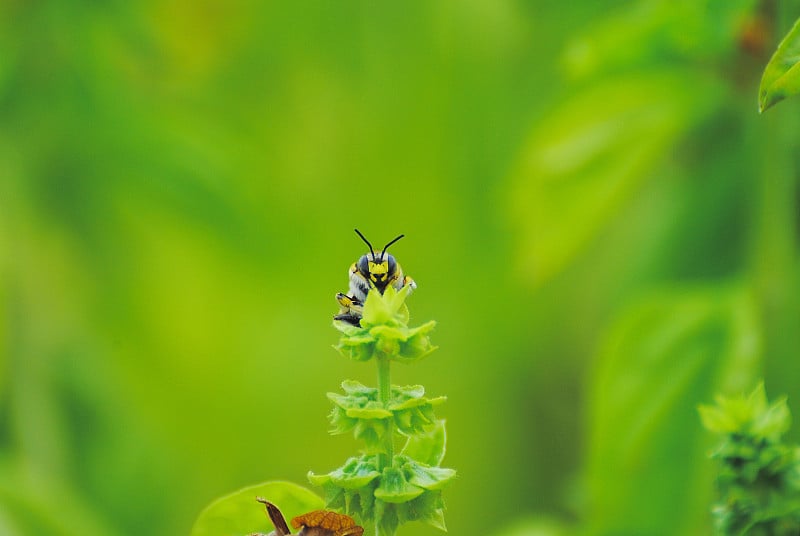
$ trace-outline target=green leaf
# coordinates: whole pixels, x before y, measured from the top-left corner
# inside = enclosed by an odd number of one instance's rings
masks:
[[[539,286],[561,271],[584,249],[636,194],[642,182],[656,175],[665,160],[672,157],[680,139],[719,106],[723,85],[709,78],[688,70],[661,70],[605,80],[588,88],[559,107],[538,123],[525,147],[513,176],[509,216],[521,236],[518,259],[521,275],[534,286]]]
[[[401,454],[405,455],[422,463],[433,466],[438,466],[443,460],[446,450],[446,439],[445,420],[438,420],[423,433],[410,436],[402,450]]]
[[[761,360],[760,329],[756,308],[746,291],[733,288],[714,289],[702,288],[691,291],[671,289],[650,297],[635,305],[619,320],[602,347],[592,379],[588,402],[590,427],[587,472],[591,534],[700,534],[712,499],[712,464],[704,462],[712,440],[695,421],[697,403],[712,398],[716,392],[740,392],[753,384]]]
[[[800,19],[797,20],[792,28],[782,41],[768,63],[763,73],[759,89],[759,112],[764,111],[783,99],[800,93]]]
[[[369,292],[364,305],[362,323],[363,326],[368,327],[379,325],[403,325],[407,323],[408,319],[408,313],[404,303],[411,289],[411,286],[405,286],[399,291],[395,290],[394,287],[388,286],[382,295],[378,292]]]
[[[375,491],[375,497],[385,502],[392,503],[403,503],[408,502],[424,493],[424,489],[407,481],[403,469],[396,467],[388,467],[384,469],[379,487]]]
[[[345,357],[349,358],[355,361],[367,361],[374,356],[374,352],[375,340],[368,334],[364,336],[362,332],[354,336],[344,336],[340,338],[339,344],[333,347]]]
[[[394,360],[409,363],[417,360],[437,349],[431,344],[428,334],[435,326],[435,322],[431,321],[414,328],[409,328],[406,324],[408,320],[408,312],[404,302],[410,287],[405,287],[398,292],[389,286],[383,296],[377,292],[370,292],[365,303],[361,327],[356,327],[343,322],[334,322],[334,326],[343,333],[338,345],[334,347],[344,356],[357,361],[366,361],[381,354]]]
[[[518,520],[513,523],[508,527],[494,534],[497,536],[565,536],[578,532],[572,527],[567,527],[562,523],[554,519],[542,517],[534,517],[534,518]]]
[[[406,459],[402,465],[402,469],[408,482],[416,486],[429,490],[442,490],[456,475],[456,471],[452,469],[430,466],[411,459]],[[397,457],[402,459],[405,457]]]
[[[381,441],[393,424],[401,433],[408,435],[423,434],[427,433],[427,428],[435,421],[433,407],[444,402],[447,397],[426,398],[424,388],[418,385],[406,386],[392,386],[390,399],[385,409],[378,400],[378,391],[354,381],[346,381],[341,385],[346,394],[328,393],[328,398],[336,405],[329,416],[333,427],[330,433],[339,434],[354,431],[356,438],[365,440],[368,453],[384,452],[385,446]]]
[[[573,33],[565,48],[562,60],[564,68],[571,77],[583,79],[610,72],[635,69],[640,70],[671,62],[720,61],[720,57],[737,51],[743,22],[754,16],[758,0],[676,0],[660,1],[647,0],[636,2],[629,2],[590,23],[587,28]]]
[[[261,496],[278,506],[287,520],[302,514],[325,507],[322,498],[305,488],[289,482],[274,481],[247,487],[216,500],[201,512],[192,529],[190,536],[244,536],[257,532],[269,533],[273,528],[263,506],[256,502],[256,497]]]
[[[363,456],[358,458],[354,457],[350,458],[343,466],[327,474],[321,475],[316,475],[310,472],[307,476],[313,485],[324,486],[331,484],[343,489],[356,489],[365,487],[382,474],[377,469],[377,464],[373,456]]]
[[[440,491],[433,491],[427,490],[418,497],[406,503],[390,505],[394,508],[400,521],[403,523],[411,521],[419,521],[430,525],[443,531],[447,530],[444,518],[444,502]]]

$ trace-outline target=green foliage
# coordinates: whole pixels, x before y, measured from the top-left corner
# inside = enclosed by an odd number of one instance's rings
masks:
[[[709,534],[712,473],[694,413],[662,397],[673,372],[692,373],[681,354],[657,361],[667,376],[647,372],[647,346],[626,337],[625,382],[605,391],[597,387],[622,323],[662,335],[684,327],[683,306],[661,315],[629,305],[647,296],[667,306],[701,294],[714,301],[720,288],[735,285],[752,304],[734,308],[744,320],[719,329],[743,347],[755,344],[754,359],[726,380],[699,366],[722,394],[750,387],[759,376],[778,393],[800,386],[796,329],[800,322],[797,222],[797,104],[791,100],[759,118],[753,105],[767,60],[798,15],[797,1],[716,0],[385,2],[0,2],[0,535],[184,535],[208,498],[258,478],[302,479],[309,468],[329,470],[353,455],[350,438],[325,439],[327,393],[349,376],[371,386],[372,368],[324,356],[330,333],[312,328],[329,319],[333,292],[344,291],[346,269],[364,248],[347,240],[353,227],[369,226],[369,236],[410,236],[392,252],[429,295],[413,308],[418,319],[437,318],[436,342],[449,350],[418,369],[399,368],[396,384],[422,383],[431,395],[449,394],[448,433],[435,426],[424,439],[394,437],[399,451],[434,467],[447,438],[449,462],[470,480],[446,490],[449,530],[455,534],[493,534],[521,519],[559,517],[570,520],[566,535],[591,527],[619,536],[597,505],[608,499],[619,520],[654,515],[665,524],[646,535]],[[696,519],[688,532],[681,505],[665,520],[663,487],[653,484],[656,465],[682,505],[690,503]],[[646,437],[599,416],[608,412],[628,424],[639,414],[655,420]],[[687,347],[714,347],[709,327],[681,336]],[[632,459],[647,460],[641,478],[613,448],[614,433]],[[712,399],[707,389],[682,387],[677,389],[690,405]],[[420,523],[398,531],[431,536],[438,530]],[[695,447],[656,449],[648,436]],[[260,505],[251,505],[260,527],[268,526]]]
[[[762,383],[747,397],[716,397],[716,406],[701,406],[699,410],[704,427],[722,436],[722,442],[712,455],[719,465],[717,480],[720,498],[713,510],[717,532],[724,536],[791,536],[800,533],[800,447],[786,443],[782,437],[790,427],[790,416],[785,397],[769,404]]]
[[[277,505],[284,515],[288,519],[322,508],[324,504],[321,498],[309,490],[289,482],[266,482],[258,485],[246,487],[216,500],[202,511],[193,525],[190,536],[244,536],[258,532],[266,533],[272,530],[270,521],[256,501],[257,496],[268,497],[270,501]]]
[[[737,290],[695,290],[655,295],[631,308],[611,331],[604,345],[590,388],[590,428],[587,481],[590,497],[588,519],[591,534],[687,534],[701,532],[709,491],[708,478],[701,463],[705,445],[700,430],[686,431],[685,424],[693,415],[696,401],[709,397],[721,388],[728,389],[748,380],[757,366],[761,353],[752,301]],[[683,460],[680,465],[671,463],[673,459]]]
[[[391,465],[382,467],[379,455],[363,455],[357,458],[351,458],[340,468],[324,475],[309,474],[310,481],[324,489],[328,507],[339,509],[364,521],[372,521],[376,528],[376,534],[395,534],[399,526],[409,521],[421,521],[446,531],[444,519],[444,502],[440,492],[455,476],[455,471],[423,463],[402,454],[393,456]]]
[[[328,393],[334,407],[330,417],[335,434],[351,432],[365,443],[364,455],[351,458],[341,467],[323,475],[309,473],[309,480],[324,489],[328,507],[340,509],[366,524],[374,525],[376,535],[393,536],[400,525],[412,521],[420,521],[446,531],[441,490],[455,478],[455,470],[439,467],[445,453],[445,438],[444,421],[435,419],[433,407],[445,401],[445,397],[426,398],[423,386],[392,386],[389,379],[389,364],[394,361],[409,362],[420,358],[434,350],[426,334],[435,326],[431,321],[418,328],[407,328],[408,312],[404,302],[410,289],[407,285],[399,292],[389,286],[382,296],[378,291],[370,292],[365,303],[360,328],[341,322],[333,323],[343,333],[338,348],[344,356],[360,361],[375,359],[378,363],[379,387],[371,388],[350,380],[341,383],[345,394]],[[398,455],[394,453],[394,432],[407,436],[406,445]]]
[[[539,286],[564,269],[637,193],[646,178],[653,175],[662,164],[664,157],[687,132],[707,118],[718,106],[723,88],[703,74],[684,69],[662,69],[655,72],[641,73],[600,82],[556,109],[544,119],[529,140],[525,159],[515,174],[512,215],[523,231],[528,247],[518,261],[534,285]]]
[[[355,381],[346,381],[341,384],[345,394],[328,393],[328,398],[335,404],[330,419],[333,426],[332,433],[339,434],[353,431],[356,438],[365,441],[367,451],[372,453],[385,452],[384,438],[393,428],[406,435],[426,434],[435,420],[433,407],[445,401],[447,397],[439,397],[431,399],[424,397],[424,388],[420,386],[392,387],[390,399],[387,406],[378,400],[378,389],[367,387]]]
[[[623,71],[633,67],[649,69],[667,62],[691,63],[700,58],[720,58],[730,54],[734,43],[731,38],[741,29],[742,21],[747,19],[758,4],[757,0],[647,0],[631,3],[621,10],[607,14],[571,36],[562,58],[567,74],[575,78],[586,78],[611,71]]]
[[[435,321],[430,321],[416,328],[408,328],[408,311],[404,301],[411,288],[407,286],[398,292],[388,287],[383,297],[374,297],[376,293],[368,293],[360,328],[343,322],[334,322],[334,326],[344,334],[336,347],[344,356],[357,361],[367,361],[374,358],[387,358],[393,361],[409,363],[421,359],[436,349],[431,343],[427,334],[435,327]]]
[[[507,529],[497,533],[498,536],[566,536],[570,534],[574,534],[574,528],[567,527],[555,520],[546,518],[531,518],[533,519],[520,520],[516,521]]]
[[[800,93],[800,19],[798,19],[790,31],[781,42],[764,70],[759,89],[759,111],[762,112],[786,98]]]

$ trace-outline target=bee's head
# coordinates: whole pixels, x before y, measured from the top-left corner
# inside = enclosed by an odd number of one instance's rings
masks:
[[[405,235],[401,235],[389,242],[383,249],[380,254],[376,254],[371,245],[363,235],[356,229],[355,231],[370,248],[370,253],[362,255],[357,262],[356,266],[361,275],[365,278],[382,293],[397,271],[397,263],[394,257],[390,254],[385,253],[388,247],[403,237]]]

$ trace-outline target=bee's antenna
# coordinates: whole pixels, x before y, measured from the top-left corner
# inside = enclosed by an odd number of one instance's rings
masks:
[[[381,261],[383,260],[385,252],[388,248],[391,245],[399,240],[404,237],[404,234],[402,234],[397,237],[388,243],[383,249],[381,256]],[[374,258],[374,253],[373,256]]]
[[[355,229],[355,231],[365,243],[369,246],[373,259],[375,258],[375,256],[372,245],[370,243],[358,229]]]

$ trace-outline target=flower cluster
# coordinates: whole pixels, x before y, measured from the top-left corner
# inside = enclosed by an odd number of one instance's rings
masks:
[[[423,521],[446,531],[443,513],[444,507],[441,491],[455,476],[455,470],[425,464],[404,454],[394,455],[391,465],[381,468],[379,456],[366,454],[359,457],[350,458],[341,468],[325,475],[309,475],[311,482],[325,490],[328,507],[339,509],[362,520],[373,520],[381,533],[394,534],[398,526],[408,521]]]
[[[376,292],[369,293],[363,311],[360,328],[344,322],[334,321],[334,327],[343,333],[339,343],[336,348],[343,355],[356,361],[368,361],[374,358],[386,358],[394,361],[410,363],[427,355],[437,348],[431,344],[428,334],[435,326],[434,320],[415,328],[409,328],[407,324],[409,317],[408,310],[404,302],[410,290],[408,286],[398,292],[389,286],[383,295]]]
[[[378,399],[378,389],[365,386],[356,381],[346,381],[341,384],[345,394],[328,393],[328,397],[334,404],[330,419],[333,426],[331,433],[340,434],[353,431],[356,438],[366,442],[366,452],[375,453],[384,452],[384,438],[394,428],[405,436],[424,433],[429,426],[435,423],[433,408],[446,400],[447,397],[425,398],[423,386],[408,386],[404,387],[392,386],[390,400],[385,407]]]
[[[401,524],[411,521],[422,521],[446,531],[442,489],[455,478],[455,470],[440,467],[445,451],[446,437],[444,421],[435,417],[434,408],[445,401],[445,397],[426,397],[423,386],[394,386],[389,382],[389,365],[393,362],[413,362],[427,355],[435,349],[428,337],[436,322],[429,322],[413,329],[407,326],[409,315],[404,301],[410,291],[407,287],[398,292],[389,286],[384,293],[370,292],[365,302],[360,328],[340,321],[333,323],[343,334],[336,348],[345,356],[357,361],[377,361],[379,386],[374,388],[349,380],[342,383],[343,393],[328,393],[334,406],[330,418],[333,434],[351,433],[365,444],[362,455],[351,458],[341,467],[324,475],[309,474],[309,481],[323,488],[328,506],[355,517],[364,525],[373,524],[376,535],[393,536]],[[394,442],[397,437],[404,437],[404,447],[396,454]]]

